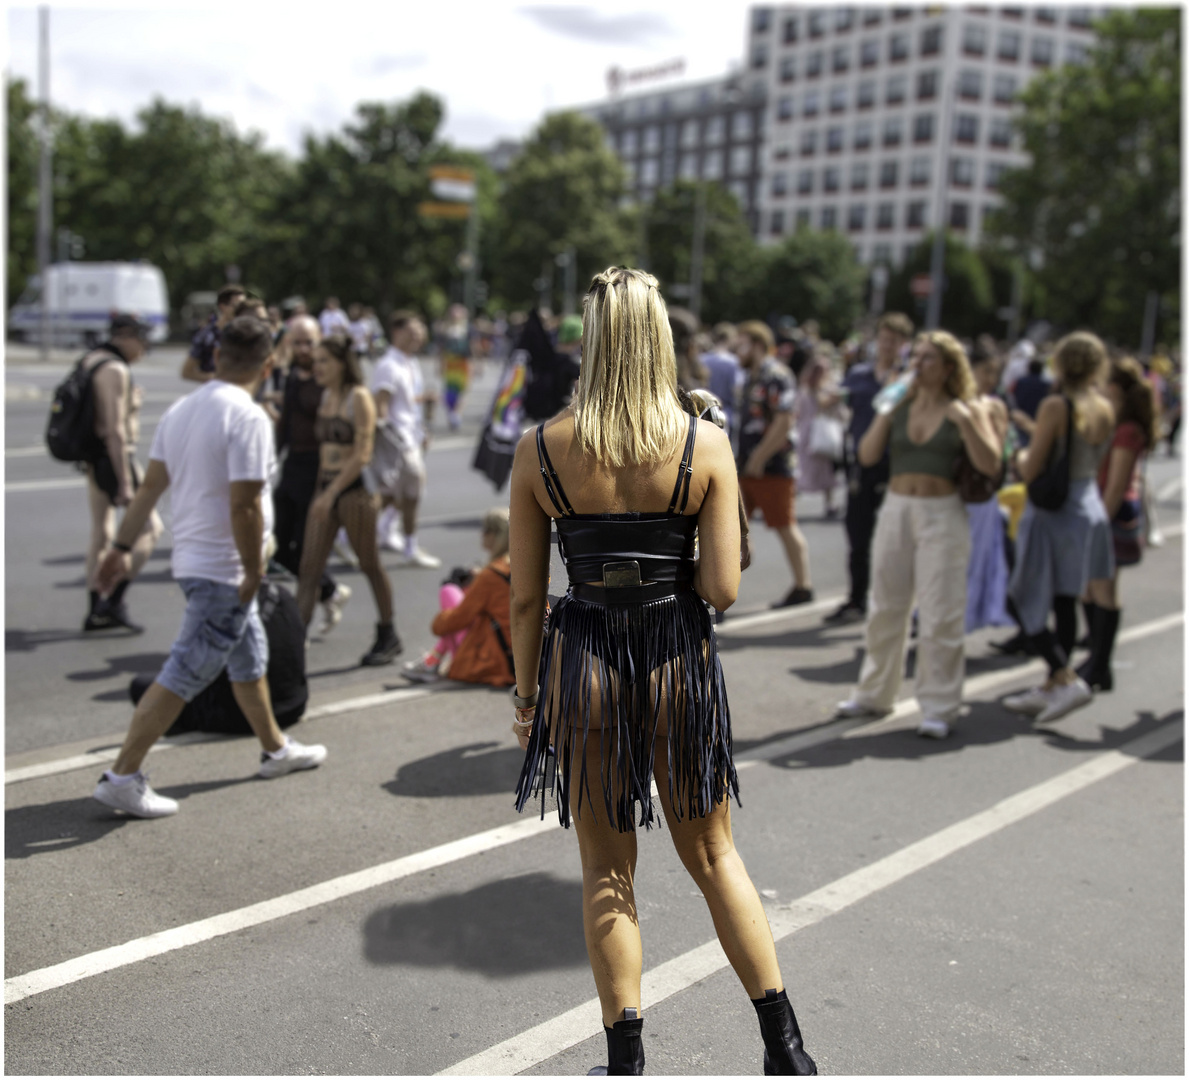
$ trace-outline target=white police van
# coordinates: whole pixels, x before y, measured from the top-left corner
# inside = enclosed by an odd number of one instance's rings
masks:
[[[159,268],[146,262],[62,262],[47,267],[50,339],[53,344],[62,346],[93,345],[107,336],[110,319],[116,313],[135,314],[150,327],[149,341],[160,343],[168,338],[168,297],[164,275]],[[39,344],[41,337],[41,279],[36,274],[8,316],[8,333],[16,339]]]

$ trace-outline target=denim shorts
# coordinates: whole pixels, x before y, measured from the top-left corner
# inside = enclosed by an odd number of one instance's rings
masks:
[[[225,669],[231,682],[254,682],[266,674],[269,654],[268,644],[255,597],[246,605],[240,604],[237,587],[201,578],[182,578],[177,580],[186,597],[187,603],[180,632],[156,681],[162,686],[187,702],[191,701]]]

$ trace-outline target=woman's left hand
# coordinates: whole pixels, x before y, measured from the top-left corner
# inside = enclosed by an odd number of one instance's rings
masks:
[[[964,420],[968,422],[971,418],[971,413],[969,408],[966,403],[958,399],[955,399],[950,402],[945,411],[945,417],[955,424],[960,425]]]

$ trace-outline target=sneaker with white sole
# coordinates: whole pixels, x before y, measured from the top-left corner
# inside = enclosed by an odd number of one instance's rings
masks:
[[[394,531],[378,536],[378,546],[383,550],[403,554],[405,546],[404,537],[399,531]]]
[[[948,722],[939,718],[925,716],[920,722],[916,730],[919,736],[937,739],[945,739],[950,733],[950,726]]]
[[[338,583],[330,597],[322,602],[323,616],[321,631],[323,635],[327,634],[335,628],[342,619],[343,611],[352,594],[352,590],[344,584]]]
[[[851,698],[838,704],[835,714],[835,718],[859,718],[864,717],[879,718],[887,715],[893,710],[872,705]]]
[[[324,762],[327,756],[327,748],[319,744],[307,745],[299,743],[296,739],[288,738],[288,752],[283,758],[276,758],[263,751],[261,755],[261,765],[257,775],[262,778],[269,779],[279,777],[297,771],[315,768]]]
[[[405,566],[432,569],[440,568],[442,564],[441,559],[430,554],[418,547],[410,554],[406,553],[398,565]]]
[[[1055,687],[1049,692],[1047,707],[1035,717],[1035,723],[1047,723],[1057,719],[1091,702],[1094,696],[1093,691],[1084,680],[1079,677],[1072,683]]]
[[[93,793],[93,798],[108,807],[136,817],[148,819],[169,816],[177,813],[179,808],[178,802],[155,792],[149,784],[147,776],[139,770],[132,779],[122,784],[116,784],[104,773]]]
[[[1038,715],[1049,705],[1051,692],[1042,686],[1004,698],[1002,702],[1003,706],[1011,711],[1033,716]]]
[[[407,680],[417,683],[426,683],[438,681],[441,677],[438,666],[422,658],[421,660],[404,664],[402,668],[402,674]]]

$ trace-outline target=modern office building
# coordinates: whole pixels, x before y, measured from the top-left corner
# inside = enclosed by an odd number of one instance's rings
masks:
[[[712,80],[678,84],[618,97],[575,109],[599,122],[606,130],[608,143],[628,168],[630,199],[645,202],[678,179],[718,180],[736,196],[754,231],[758,217],[767,85],[764,70],[755,70]]]
[[[801,4],[751,8],[747,45],[747,76],[765,79],[767,104],[757,235],[764,242],[775,242],[799,226],[839,230],[851,238],[862,262],[897,265],[939,218],[972,245],[978,244],[987,214],[998,202],[997,188],[1003,171],[1027,161],[1011,125],[1017,94],[1033,76],[1058,64],[1082,62],[1093,37],[1090,23],[1107,9],[1083,7],[822,7]]]

